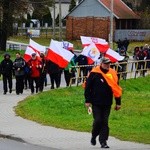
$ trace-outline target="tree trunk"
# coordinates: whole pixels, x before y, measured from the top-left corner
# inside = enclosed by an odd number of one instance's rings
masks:
[[[10,9],[10,0],[4,0],[2,4],[3,10],[3,15],[1,29],[1,38],[0,42],[1,40],[0,45],[0,51],[6,51],[6,43],[8,35],[8,32],[11,25],[11,20],[10,22],[11,18],[10,20],[11,16]]]

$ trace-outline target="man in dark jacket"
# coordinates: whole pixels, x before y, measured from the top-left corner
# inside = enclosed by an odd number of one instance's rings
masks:
[[[40,54],[40,56],[42,64],[41,72],[39,82],[39,91],[42,92],[44,87],[44,83],[46,78],[47,72],[47,61],[45,57],[45,55],[42,51]]]
[[[113,98],[113,94],[116,100],[116,103],[115,110],[119,110],[121,107],[121,98],[122,90],[120,86],[117,84],[118,80],[116,71],[111,68],[110,67],[110,62],[109,58],[104,58],[106,57],[102,58],[100,66],[98,66],[92,69],[88,78],[87,78],[85,90],[84,96],[85,94],[85,104],[88,109],[92,106],[93,114],[94,122],[93,120],[93,125],[91,143],[92,145],[96,145],[96,137],[99,136],[99,141],[102,149],[103,148],[109,148],[109,145],[108,147],[107,142],[109,134],[108,120],[110,113]]]
[[[49,60],[48,59],[47,66],[47,70],[50,77],[51,85],[51,89],[54,89],[55,88],[54,83],[56,84],[56,88],[59,88],[60,86],[61,81],[61,77],[62,69],[56,64]]]
[[[14,70],[16,81],[16,94],[18,95],[23,93],[24,86],[24,82],[25,68],[25,63],[26,65],[25,61],[21,56],[19,52],[16,53],[16,58],[13,63]]]
[[[9,54],[5,54],[4,57],[4,58],[1,63],[1,73],[3,76],[3,87],[4,93],[2,94],[6,94],[8,91],[8,90],[7,83],[9,87],[9,93],[12,93],[12,81],[13,67],[13,63],[11,59],[10,60],[10,55]]]
[[[79,66],[80,66],[79,71],[79,76],[78,83],[81,82],[82,79],[84,83],[84,79],[86,78],[88,72],[87,67],[83,67],[84,65],[88,65],[88,62],[87,57],[81,54],[82,55],[80,55],[75,59],[75,63]]]

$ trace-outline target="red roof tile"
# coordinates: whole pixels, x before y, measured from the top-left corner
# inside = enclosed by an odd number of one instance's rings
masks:
[[[112,0],[114,1],[113,4],[114,2],[113,7],[113,12],[115,16],[119,19],[140,19],[140,17],[133,12],[132,9],[131,9],[123,2],[121,1],[123,0]],[[100,4],[101,3],[110,10],[111,10],[111,0],[99,0]]]

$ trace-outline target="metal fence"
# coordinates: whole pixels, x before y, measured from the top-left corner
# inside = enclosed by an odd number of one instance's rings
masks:
[[[149,75],[150,75],[150,60],[138,60],[140,61],[135,61],[123,62],[111,64],[111,68],[115,69],[117,72],[117,73],[119,80],[124,80],[134,78],[143,77]],[[82,66],[75,66],[71,68],[75,68],[76,71],[75,76],[76,77],[72,77],[70,81],[70,86],[72,85],[74,80],[75,80],[75,83],[77,86],[82,84],[85,81],[92,68],[96,66],[94,65],[86,65]],[[83,72],[82,73],[83,68],[85,68],[89,71],[87,71],[87,75],[85,76]],[[87,68],[91,68],[91,69],[87,69]]]

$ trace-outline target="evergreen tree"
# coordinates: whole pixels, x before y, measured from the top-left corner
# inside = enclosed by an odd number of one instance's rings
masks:
[[[75,0],[71,0],[71,2],[69,8],[69,13],[76,5],[76,4]]]

